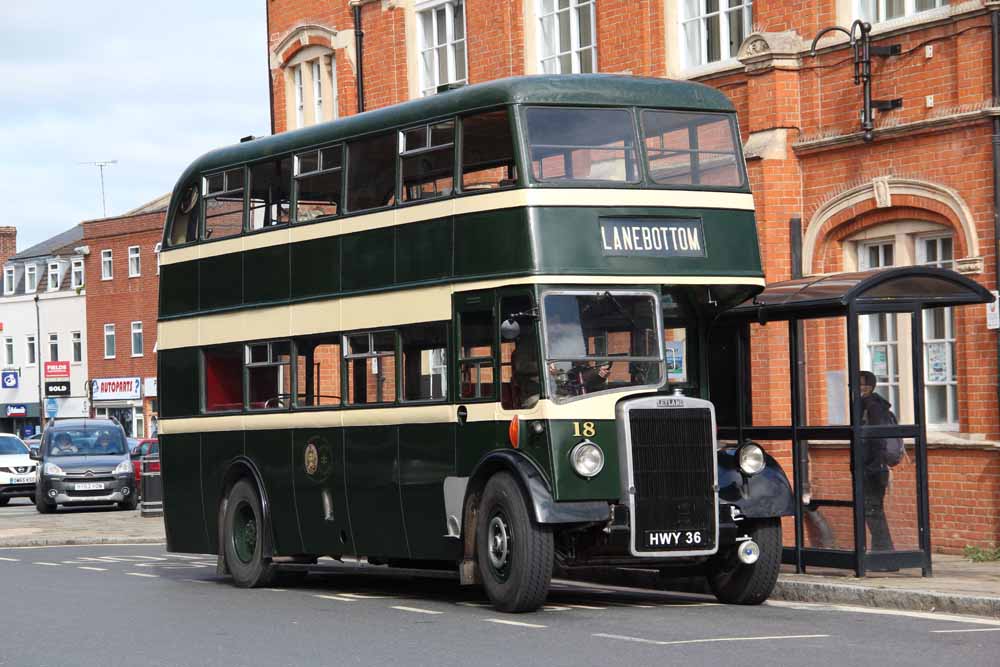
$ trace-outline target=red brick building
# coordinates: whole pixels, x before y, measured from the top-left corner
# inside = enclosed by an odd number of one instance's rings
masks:
[[[158,416],[157,401],[156,332],[159,280],[158,256],[169,197],[167,196],[120,216],[83,222],[84,244],[90,249],[84,264],[87,287],[87,337],[89,366],[91,414],[116,417],[132,437],[156,437]]]
[[[998,0],[822,0],[812,3],[775,0],[364,0],[360,3],[319,0],[267,0],[274,131],[282,131],[357,112],[354,4],[361,5],[365,107],[370,110],[435,92],[439,85],[539,73],[605,72],[695,80],[722,89],[736,104],[756,203],[760,239],[768,282],[806,275],[907,264],[928,264],[956,269],[991,289],[997,288],[991,124],[1000,111],[991,83],[991,13],[1000,11]],[[862,322],[862,364],[879,376],[880,388],[904,422],[914,419],[909,354],[924,354],[934,548],[953,552],[968,544],[1000,544],[1000,409],[997,392],[998,330],[988,330],[983,306],[927,312],[923,350],[910,350],[908,322],[894,315],[872,316]],[[809,423],[837,423],[846,419],[845,377],[846,353],[843,323],[813,322],[806,329]],[[774,324],[754,330],[754,417],[757,424],[789,422],[787,328]],[[872,96],[877,100],[903,100],[900,108],[876,113],[873,141],[866,142],[859,126],[862,92],[853,82],[852,52],[845,35],[831,33],[810,52],[811,39],[827,25],[849,26],[856,18],[871,22],[873,45],[899,45],[898,55],[873,57]],[[813,492],[840,497],[849,491],[837,485],[847,470],[844,443],[813,443]],[[889,510],[901,527],[912,517],[912,469],[896,471],[900,502]],[[793,267],[793,219],[801,230],[801,264]]]

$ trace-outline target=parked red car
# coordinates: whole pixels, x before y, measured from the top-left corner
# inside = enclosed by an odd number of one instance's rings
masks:
[[[136,482],[139,487],[141,492],[141,458],[145,456],[156,456],[157,460],[150,463],[149,472],[159,472],[160,468],[158,443],[158,439],[140,439],[135,447],[131,449],[130,454],[134,470]]]

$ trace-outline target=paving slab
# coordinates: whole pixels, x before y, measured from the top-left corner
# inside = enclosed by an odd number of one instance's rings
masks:
[[[34,505],[23,499],[13,499],[9,505],[0,508],[0,547],[29,546],[48,546],[74,544],[130,544],[161,543],[166,542],[162,517],[142,517],[138,510],[128,511],[105,507],[61,508],[54,514],[41,515],[35,510]]]

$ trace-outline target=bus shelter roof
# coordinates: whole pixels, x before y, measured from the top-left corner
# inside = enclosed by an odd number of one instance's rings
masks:
[[[729,311],[728,316],[762,322],[846,315],[850,306],[857,304],[870,304],[885,306],[885,311],[892,311],[895,306],[908,308],[915,305],[926,308],[990,302],[994,298],[986,288],[953,270],[922,266],[907,266],[809,277],[769,284],[762,292]]]

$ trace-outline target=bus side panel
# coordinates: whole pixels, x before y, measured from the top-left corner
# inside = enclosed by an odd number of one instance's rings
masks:
[[[295,497],[304,553],[318,555],[349,555],[354,553],[345,483],[343,429],[298,429],[293,432],[292,465]],[[315,459],[312,464],[305,454],[309,444],[315,449]]]
[[[270,505],[271,520],[274,538],[274,551],[276,555],[291,555],[301,553],[303,550],[296,510],[292,478],[292,432],[287,430],[247,431],[245,438],[245,448],[247,456],[257,467],[261,475]]]
[[[290,268],[289,264],[290,250],[288,245],[284,244],[243,252],[243,289],[244,303],[287,302],[290,296]]]
[[[454,423],[403,425],[399,427],[399,469],[403,511],[409,547],[413,558],[436,560],[458,560],[461,556],[460,541],[446,536],[447,528],[443,489],[445,477],[455,475],[455,464]]]
[[[525,272],[533,269],[533,255],[526,209],[504,209],[456,216],[454,225],[455,245],[455,275],[461,277]],[[572,230],[571,234],[579,233]]]
[[[160,435],[161,474],[163,483],[163,496],[164,518],[168,551],[194,553],[211,553],[212,549],[206,531],[200,473],[201,438],[199,434]]]
[[[235,458],[244,454],[244,431],[234,431],[232,432],[208,432],[202,434],[202,487],[203,491],[205,523],[210,547],[205,553],[218,553],[218,513],[223,491],[223,482],[226,474]]]
[[[496,421],[469,422],[456,426],[456,464],[457,476],[464,477],[470,476],[476,465],[485,454],[493,450],[506,445],[498,445],[497,440],[498,427]]]
[[[396,426],[367,426],[345,428],[345,442],[347,458],[347,483],[350,519],[357,554],[365,556],[410,558],[403,522],[397,465],[398,447]]]

